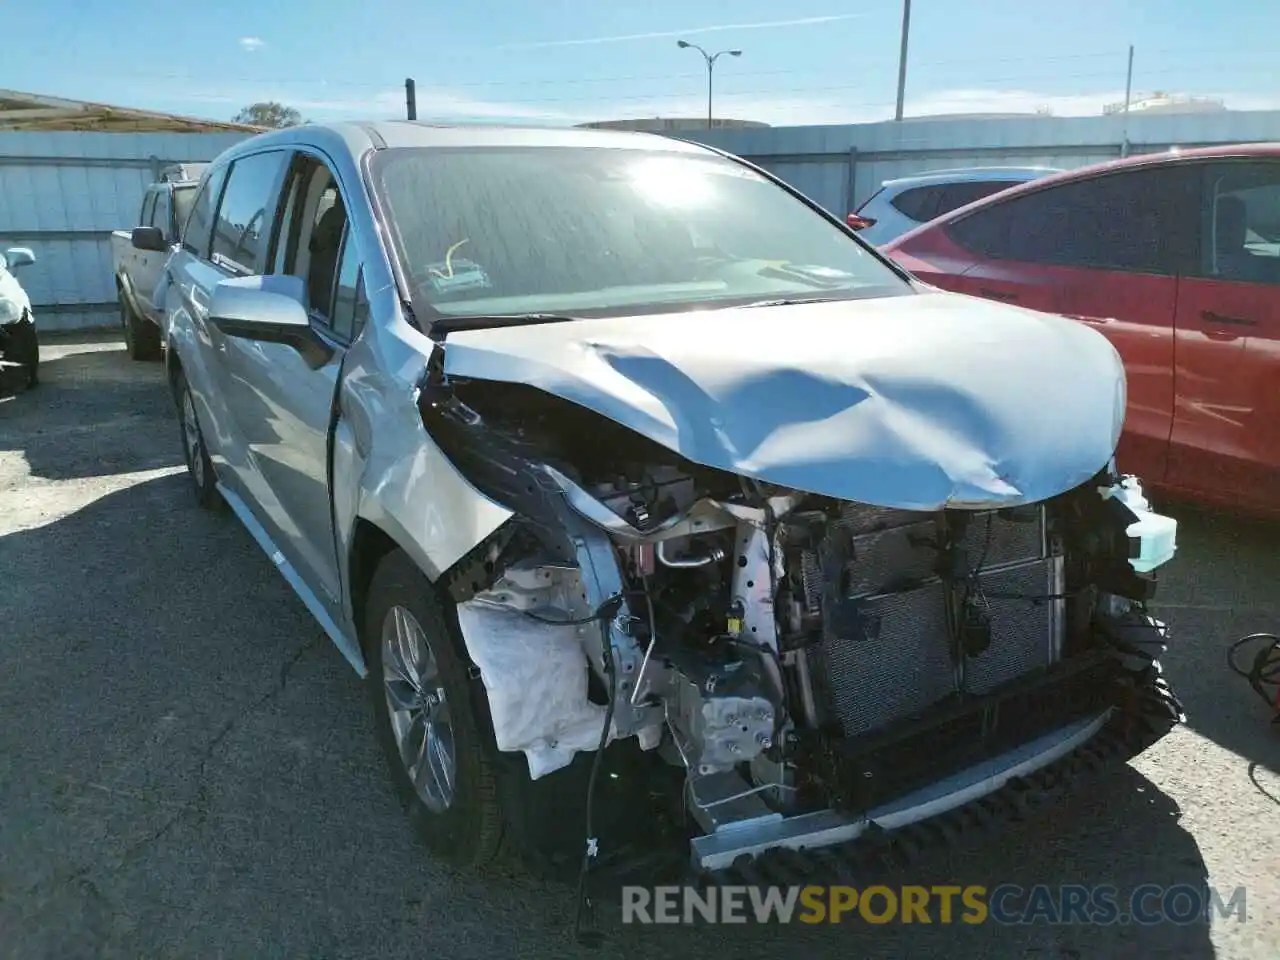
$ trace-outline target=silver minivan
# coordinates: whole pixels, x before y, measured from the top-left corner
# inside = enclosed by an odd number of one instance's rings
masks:
[[[226,151],[205,172],[179,247],[166,265],[167,362],[189,471],[200,504],[230,507],[370,689],[376,729],[395,786],[431,849],[463,865],[485,864],[509,849],[536,863],[560,851],[590,867],[632,838],[678,837],[692,868],[715,872],[748,858],[856,844],[867,829],[902,830],[1068,763],[1084,749],[1128,757],[1183,717],[1159,670],[1166,635],[1145,610],[1156,568],[1174,553],[1176,531],[1113,461],[1125,406],[1124,368],[1105,336],[1075,321],[925,288],[818,206],[747,162],[704,147],[640,133],[379,123],[302,126],[256,136]]]

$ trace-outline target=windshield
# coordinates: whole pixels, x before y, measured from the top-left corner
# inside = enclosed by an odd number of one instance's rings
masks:
[[[175,187],[172,192],[175,214],[175,221],[180,236],[185,226],[186,221],[193,205],[196,193],[197,184]]]
[[[606,148],[402,148],[380,151],[372,159],[373,184],[387,213],[395,251],[411,283],[415,308],[425,305],[446,318],[547,313],[597,316],[734,305],[772,299],[845,299],[912,293],[906,281],[842,230],[767,179],[731,160],[670,152]]]

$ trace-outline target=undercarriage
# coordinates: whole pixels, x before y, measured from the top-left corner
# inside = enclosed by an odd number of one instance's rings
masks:
[[[524,753],[535,781],[610,740],[636,739],[647,757],[680,773],[677,805],[691,819],[690,863],[698,871],[718,871],[770,852],[833,848],[864,835],[931,820],[1064,760],[1117,724],[1158,677],[1167,629],[1147,612],[1156,568],[1173,553],[1173,523],[1149,510],[1138,483],[1108,468],[1051,500],[1001,509],[904,510],[835,500],[696,466],[582,409],[529,388],[491,383],[473,391],[456,382],[424,387],[420,404],[428,429],[476,488],[517,514],[446,575],[467,649],[485,682],[498,750]],[[1165,705],[1173,723],[1182,718],[1175,698]]]

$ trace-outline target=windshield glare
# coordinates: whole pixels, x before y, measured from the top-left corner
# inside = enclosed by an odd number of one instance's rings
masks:
[[[372,160],[373,185],[387,213],[397,255],[413,287],[413,300],[449,317],[550,313],[605,315],[740,304],[759,300],[853,298],[911,293],[905,281],[840,229],[762,176],[731,160],[670,152],[604,148],[526,147],[460,149],[400,148],[379,152]]]

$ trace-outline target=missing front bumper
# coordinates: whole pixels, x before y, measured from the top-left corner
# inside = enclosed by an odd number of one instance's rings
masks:
[[[1032,810],[1072,793],[1084,776],[1113,768],[1140,753],[1186,719],[1182,706],[1154,663],[1103,715],[1080,721],[855,818],[825,811],[781,821],[795,824],[787,830],[772,824],[743,825],[741,834],[729,831],[692,840],[690,866],[699,883],[709,885],[820,883],[848,882],[868,870],[905,863],[980,833],[995,833]]]

